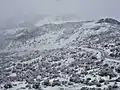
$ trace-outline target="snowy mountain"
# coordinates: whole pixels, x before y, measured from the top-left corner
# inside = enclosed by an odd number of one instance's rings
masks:
[[[5,88],[9,90],[32,90],[37,89],[42,90],[115,90],[120,89],[120,31],[120,22],[116,20],[111,18],[107,18],[94,21],[81,21],[78,17],[72,16],[58,16],[56,17],[49,17],[36,23],[34,27],[21,28],[2,32],[4,36],[4,41],[1,45],[2,48],[0,54],[0,78],[1,90]]]

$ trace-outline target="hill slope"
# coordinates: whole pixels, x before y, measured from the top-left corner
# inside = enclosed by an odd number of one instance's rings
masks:
[[[77,89],[84,90],[92,90],[89,88],[94,88],[103,90],[103,88],[107,89],[112,88],[112,90],[115,88],[119,88],[120,82],[119,84],[120,78],[119,74],[120,72],[120,28],[119,21],[109,18],[105,18],[107,19],[102,19],[98,21],[82,21],[58,23],[50,23],[35,27],[31,28],[25,28],[14,30],[13,29],[12,33],[7,31],[3,33],[5,37],[4,43],[2,45],[3,47],[0,53],[0,82],[5,88],[9,88],[9,86],[12,86],[11,90],[14,88],[24,88],[29,90],[35,88],[41,88],[50,90],[50,88],[54,89],[58,88],[58,90],[63,88],[77,90]],[[23,85],[24,86],[19,87],[17,86]],[[54,87],[58,85],[60,87]]]

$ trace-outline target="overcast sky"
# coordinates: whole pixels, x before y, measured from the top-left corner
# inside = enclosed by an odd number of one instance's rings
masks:
[[[119,19],[120,19],[120,0],[0,0],[0,19],[4,19],[12,16],[25,14],[26,13],[38,13],[45,14],[43,13],[52,14],[74,14],[79,15],[81,19],[97,19],[103,17],[113,17]]]

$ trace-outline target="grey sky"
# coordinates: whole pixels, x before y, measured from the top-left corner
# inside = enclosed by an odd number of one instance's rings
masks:
[[[97,19],[103,17],[113,17],[119,19],[120,19],[120,11],[119,13],[120,7],[120,0],[0,0],[0,20],[3,19],[16,15],[21,15],[27,13],[38,13],[45,14],[43,13],[52,14],[75,14],[80,16],[82,20],[83,19]]]

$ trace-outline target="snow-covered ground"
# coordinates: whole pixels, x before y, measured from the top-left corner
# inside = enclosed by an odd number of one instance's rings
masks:
[[[112,23],[105,22],[97,23],[97,21],[80,21],[78,17],[73,17],[69,18],[68,16],[57,16],[51,17],[51,16],[41,20],[35,24],[37,26],[29,29],[30,28],[15,29],[4,32],[4,35],[8,35],[7,39],[5,44],[6,46],[3,51],[1,49],[0,56],[0,82],[2,87],[4,87],[0,89],[7,88],[10,90],[33,90],[42,88],[44,90],[84,90],[85,88],[99,88],[107,90],[111,86],[111,90],[114,88],[119,88],[120,82],[119,78],[120,76],[120,70],[119,65],[120,67],[119,54],[120,52],[119,47],[120,43],[116,43],[120,41],[119,35],[120,33],[119,25],[113,25],[114,19]],[[11,86],[12,84],[12,88],[9,88],[6,86]],[[110,56],[111,52],[113,57]],[[86,90],[91,90],[89,89],[85,89]]]

